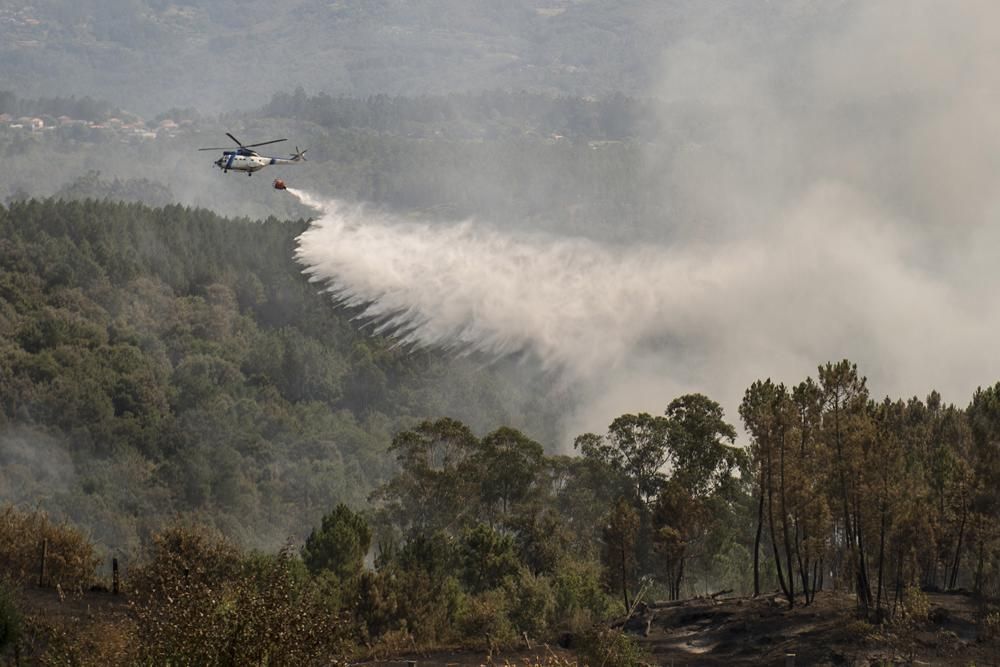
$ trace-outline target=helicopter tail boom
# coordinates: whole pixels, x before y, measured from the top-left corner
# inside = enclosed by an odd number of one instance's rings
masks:
[[[289,158],[280,158],[274,157],[270,158],[270,164],[272,165],[297,163],[306,161],[304,154],[308,149],[299,150],[296,146],[296,152],[292,154]]]

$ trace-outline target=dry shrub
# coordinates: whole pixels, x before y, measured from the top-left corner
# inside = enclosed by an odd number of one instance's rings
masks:
[[[981,624],[981,630],[978,638],[982,641],[995,641],[1000,639],[1000,612],[994,611],[984,615]]]
[[[587,667],[587,663],[582,663],[568,658],[556,655],[549,650],[547,655],[543,657],[536,656],[532,658],[522,658],[519,662],[504,661],[503,667]],[[491,659],[486,665],[493,665],[495,664]]]
[[[66,524],[55,524],[44,512],[19,510],[12,505],[6,505],[0,511],[0,569],[15,581],[23,584],[37,581],[39,569],[42,542],[47,539],[46,572],[45,583],[53,586],[58,585],[67,590],[77,590],[88,587],[93,582],[99,559],[93,546],[80,530]]]
[[[992,664],[1000,664],[1000,611],[989,611],[983,610],[983,614],[980,620],[980,628],[977,640],[985,645],[986,649],[991,653]]]
[[[930,609],[929,599],[920,589],[914,586],[908,586],[905,590],[899,612],[889,626],[888,642],[896,654],[901,655],[907,663],[913,663],[919,649],[918,633],[926,625]]]
[[[180,665],[298,665],[327,664],[344,649],[343,624],[312,584],[295,573],[296,562],[288,549],[273,557],[242,558],[235,546],[202,528],[176,524],[155,536],[149,560],[133,572],[129,580],[141,663]]]
[[[459,620],[458,627],[462,637],[468,638],[478,642],[485,638],[493,645],[498,646],[506,645],[516,640],[517,636],[514,627],[510,624],[506,597],[502,590],[492,590],[467,598]]]
[[[846,641],[854,642],[867,641],[876,637],[876,633],[875,626],[863,619],[852,619],[845,623],[841,630],[841,634]]]
[[[240,569],[241,555],[238,548],[218,533],[202,525],[177,522],[153,535],[144,563],[133,569],[128,584],[139,592],[155,589],[158,582],[164,585],[181,578],[191,587],[206,586],[231,577]]]
[[[389,630],[382,634],[371,647],[369,652],[372,657],[377,659],[381,656],[388,657],[405,653],[416,649],[416,644],[415,639],[412,634],[404,630]]]
[[[904,617],[910,619],[915,623],[925,623],[929,617],[930,609],[930,603],[929,599],[925,593],[917,587],[913,586],[908,586],[905,591],[902,607],[902,613]]]
[[[588,632],[579,637],[579,654],[585,662],[606,667],[635,667],[648,664],[645,655],[635,640],[623,632],[618,630],[599,626],[595,626]]]
[[[27,620],[32,634],[22,646],[22,654],[35,656],[30,663],[51,667],[70,665],[81,667],[100,667],[135,664],[136,649],[132,625],[125,619],[118,618],[112,621],[73,619],[56,619],[36,614]]]

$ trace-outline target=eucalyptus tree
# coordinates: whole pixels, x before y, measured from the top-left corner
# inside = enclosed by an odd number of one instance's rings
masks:
[[[483,437],[478,443],[469,461],[479,480],[480,499],[486,519],[491,522],[498,518],[507,519],[517,507],[542,491],[540,484],[544,461],[544,450],[542,446],[519,431],[509,427],[502,427]]]
[[[477,439],[467,426],[454,419],[443,418],[435,421],[424,421],[413,429],[400,432],[393,439],[390,447],[400,467],[400,472],[372,494],[371,499],[379,505],[382,518],[400,529],[404,536],[417,535],[429,535],[441,530],[457,535],[476,517],[479,492],[471,461],[477,450]]]
[[[630,481],[630,495],[638,505],[646,505],[656,495],[666,478],[663,469],[671,458],[669,438],[671,431],[669,418],[643,413],[622,415],[612,422],[605,436],[588,433],[577,437],[574,444],[585,457],[598,461]]]
[[[620,590],[623,597],[624,607],[627,612],[630,608],[629,590],[636,586],[637,578],[636,544],[639,528],[639,516],[633,505],[624,498],[619,498],[607,516],[603,530],[603,548],[602,558],[604,562],[606,583],[610,591]]]

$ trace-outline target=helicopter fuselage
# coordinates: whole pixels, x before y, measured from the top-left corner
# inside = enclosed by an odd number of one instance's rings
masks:
[[[226,151],[214,164],[225,172],[232,170],[252,173],[260,170],[267,166],[283,163],[291,162],[291,160],[287,160],[280,158],[268,157],[255,154],[241,154],[237,151]]]

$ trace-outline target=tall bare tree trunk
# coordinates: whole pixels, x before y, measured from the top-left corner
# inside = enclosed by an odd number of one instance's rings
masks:
[[[840,491],[844,521],[845,541],[851,566],[855,568],[856,586],[860,586],[863,580],[862,570],[859,555],[856,549],[854,532],[852,526],[850,506],[846,473],[846,463],[843,451],[843,435],[841,429],[841,420],[840,391],[835,392],[833,407],[835,439],[840,487]],[[862,600],[861,590],[857,590],[859,605]]]
[[[622,587],[626,614],[628,613],[631,607],[630,607],[628,595],[627,577],[626,556],[625,541],[623,538],[620,543]]]
[[[977,564],[974,587],[975,594],[981,598],[983,590],[984,568],[985,557],[984,550],[984,541],[981,536],[979,540]]]
[[[682,556],[679,563],[678,570],[676,578],[674,582],[674,589],[675,599],[678,600],[680,599],[680,586],[682,581],[684,570],[684,564],[685,560]]]
[[[774,526],[773,497],[773,488],[771,452],[769,447],[767,456],[768,480],[767,488],[768,502],[768,514],[769,530],[776,569],[781,589],[787,597],[788,591],[783,574],[781,562],[781,558],[776,539],[776,535]]]
[[[855,495],[855,523],[857,546],[856,574],[857,582],[857,589],[856,593],[858,601],[862,605],[864,614],[868,615],[872,602],[872,597],[870,587],[870,579],[868,573],[868,563],[866,557],[866,550],[863,531],[860,527],[863,525],[858,498]]]
[[[963,506],[961,520],[956,542],[955,553],[950,573],[948,584],[948,588],[952,589],[956,588],[960,563],[961,551],[968,511],[966,502],[963,497]]]
[[[795,539],[796,553],[802,586],[804,601],[807,606],[811,600],[810,594],[809,575],[809,569],[810,563],[807,555],[803,560],[801,544],[804,543],[805,537],[800,543],[799,536],[799,525],[796,521],[795,528]],[[803,528],[803,536],[805,532]]]
[[[810,599],[810,602],[814,600],[816,595],[817,591],[822,589],[823,567],[823,562],[822,558],[813,562],[812,587]]]
[[[754,544],[754,554],[753,558],[754,568],[754,598],[760,595],[759,573],[759,556],[763,525],[764,501],[763,474],[761,476],[762,480],[760,492],[760,497],[758,505],[758,511],[757,526]]]
[[[792,549],[789,537],[788,522],[788,514],[786,498],[785,469],[785,459],[786,441],[785,428],[782,427],[779,441],[780,445],[780,465],[779,472],[781,521],[785,552],[786,563],[788,574],[788,586],[786,594],[790,608],[794,607],[795,596],[793,566],[791,553]]]
[[[876,612],[876,616],[877,620],[881,621],[881,607],[883,584],[885,543],[887,516],[885,499],[883,498],[881,505],[880,538],[880,542],[878,558],[878,568]],[[885,487],[882,491],[885,492]]]

